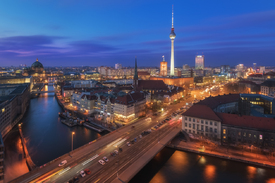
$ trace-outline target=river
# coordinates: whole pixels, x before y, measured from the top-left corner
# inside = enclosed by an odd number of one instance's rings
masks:
[[[143,182],[158,183],[275,183],[275,170],[271,169],[252,166],[242,163],[231,161],[221,159],[212,157],[205,156],[201,156],[197,154],[179,151],[168,148],[165,148],[160,152],[128,183],[139,183]]]
[[[169,148],[165,148],[153,158],[129,183],[144,183],[148,182],[155,183],[175,183],[179,182],[209,183],[230,182],[239,183],[275,183],[275,170],[264,168],[259,168],[245,164],[211,157],[201,157],[196,154],[176,151]],[[74,140],[74,148],[79,147],[101,136],[99,133],[81,126],[71,128],[61,123],[57,113],[62,111],[61,107],[59,106],[53,93],[48,94],[41,94],[40,97],[30,100],[30,105],[22,121],[22,130],[25,137],[30,155],[34,163],[38,166],[40,166],[70,151],[71,149],[72,138],[71,134],[75,131]],[[17,127],[15,127],[7,136],[5,140],[6,151],[9,155],[8,157],[13,160],[7,164],[16,163],[17,170],[21,167],[26,169],[22,159],[22,150],[20,144],[20,140]],[[14,169],[6,173],[11,175],[19,176],[19,174],[14,175]],[[50,86],[46,89],[53,90],[52,86]],[[22,170],[21,174],[26,170]]]

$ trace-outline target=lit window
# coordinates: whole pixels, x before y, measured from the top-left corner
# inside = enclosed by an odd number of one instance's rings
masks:
[[[261,136],[263,135],[259,135],[259,138],[261,141],[263,137]]]
[[[5,108],[2,108],[2,113],[6,112],[5,111]]]
[[[244,132],[243,136],[246,137],[246,132]]]
[[[223,129],[223,134],[226,134],[226,129]]]
[[[224,140],[226,137],[227,136],[223,136]]]

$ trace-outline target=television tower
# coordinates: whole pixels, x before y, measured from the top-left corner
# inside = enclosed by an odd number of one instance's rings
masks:
[[[173,17],[173,4],[172,7],[172,26],[170,36],[169,36],[171,40],[171,54],[170,69],[170,76],[174,76],[174,40],[176,36],[175,32],[174,32]]]

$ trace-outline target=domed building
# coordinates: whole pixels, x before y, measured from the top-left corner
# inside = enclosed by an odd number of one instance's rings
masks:
[[[38,57],[36,60],[36,62],[34,62],[31,66],[31,70],[35,72],[33,73],[42,73],[44,70],[43,64],[38,61]]]
[[[36,59],[36,61],[32,64],[30,68],[25,68],[23,74],[21,75],[26,76],[33,76],[34,80],[34,82],[40,82],[44,80],[45,80],[45,73],[44,68],[42,63],[38,61],[38,59]]]

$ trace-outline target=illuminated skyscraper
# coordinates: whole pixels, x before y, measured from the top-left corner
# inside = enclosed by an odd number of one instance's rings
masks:
[[[160,62],[160,74],[158,75],[163,76],[167,76],[167,62],[165,60],[164,56],[161,57],[163,57],[163,60],[164,61]]]
[[[195,58],[195,69],[204,69],[204,55],[197,55]]]
[[[169,36],[171,40],[171,54],[170,69],[170,76],[174,76],[174,40],[176,36],[175,32],[174,32],[173,17],[173,5],[172,8],[172,26],[170,36]]]

